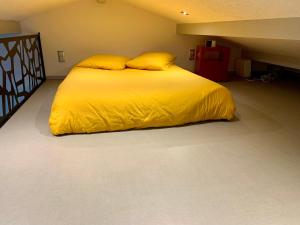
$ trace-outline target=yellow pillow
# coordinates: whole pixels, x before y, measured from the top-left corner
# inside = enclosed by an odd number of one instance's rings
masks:
[[[95,55],[88,58],[84,60],[75,66],[82,67],[84,67],[98,69],[117,70],[122,70],[126,67],[126,63],[129,59],[129,58],[121,56],[110,55],[106,55],[102,54],[104,55]]]
[[[148,52],[150,53],[145,53],[127,62],[126,65],[127,67],[135,69],[150,70],[164,70],[168,68],[174,61],[176,57],[173,55],[169,53],[163,52]]]

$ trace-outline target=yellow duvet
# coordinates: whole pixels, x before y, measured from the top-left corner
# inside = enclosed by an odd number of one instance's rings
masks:
[[[77,67],[73,68],[67,77],[61,84],[58,89],[53,104],[49,121],[51,132],[55,135],[75,133],[88,133],[106,131],[126,130],[135,128],[159,127],[179,125],[199,121],[224,119],[229,120],[233,118],[235,109],[234,103],[230,93],[225,87],[176,66],[171,66],[167,71],[154,71],[127,69],[119,71],[95,69]]]

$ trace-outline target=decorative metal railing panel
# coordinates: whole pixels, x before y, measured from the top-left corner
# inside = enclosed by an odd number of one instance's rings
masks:
[[[40,34],[34,35],[19,36],[4,38],[0,38],[0,111],[0,128],[13,114],[34,92],[46,79],[43,58],[40,38]]]

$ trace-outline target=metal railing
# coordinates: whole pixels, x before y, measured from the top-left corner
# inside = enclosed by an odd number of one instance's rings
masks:
[[[4,124],[17,110],[38,88],[46,79],[41,43],[40,38],[40,34],[36,34],[34,35],[29,35],[19,36],[0,38],[0,127],[4,125]]]

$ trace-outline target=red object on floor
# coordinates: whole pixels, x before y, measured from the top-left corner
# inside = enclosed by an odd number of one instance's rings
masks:
[[[196,69],[195,73],[201,76],[217,82],[222,81],[227,81],[228,79],[228,70],[230,54],[230,49],[226,47],[221,46],[213,47],[206,47],[199,46],[197,47],[196,60]]]

